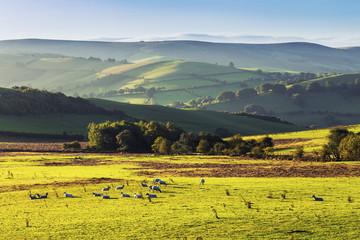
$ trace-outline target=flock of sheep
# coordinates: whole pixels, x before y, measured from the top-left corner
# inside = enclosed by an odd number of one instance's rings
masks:
[[[161,193],[161,191],[160,187],[162,185],[167,186],[167,183],[158,178],[154,178],[153,181],[154,184],[158,184],[160,186],[153,185],[148,186],[146,183],[141,183],[142,188],[143,187],[148,187],[149,191],[153,190],[153,193],[157,191]],[[44,195],[37,194],[33,195],[29,194],[30,199],[43,199],[48,197],[48,192]],[[93,193],[93,196],[97,197],[101,197],[104,199],[110,199],[110,197],[111,196],[100,193]],[[147,198],[157,198],[157,194],[152,194],[147,193]],[[323,201],[323,198],[316,197],[315,195],[312,195],[314,201]],[[73,195],[69,193],[64,192],[64,197],[71,198],[73,197]],[[143,195],[134,193],[134,198],[143,198]],[[128,194],[121,192],[121,196],[124,197],[132,197]],[[122,190],[124,189],[124,185],[116,187],[116,190]],[[205,184],[205,179],[203,178],[199,180],[201,185]],[[109,191],[111,187],[109,186],[107,187],[102,189],[102,191]]]
[[[150,192],[152,189],[153,193],[157,191],[161,193],[160,185],[161,187],[162,185],[167,186],[166,182],[158,178],[154,178],[153,181],[154,184],[158,184],[159,186],[153,185],[148,186],[146,183],[141,183],[142,188],[143,187],[147,187]],[[48,192],[44,195],[37,194],[33,195],[29,194],[29,196],[31,200],[38,199],[44,199],[48,197]],[[110,199],[110,197],[111,196],[100,193],[93,193],[93,196],[97,197],[101,197],[104,199]],[[157,194],[150,194],[148,193],[146,194],[149,199],[152,198],[157,198]],[[71,198],[73,197],[73,195],[69,193],[64,192],[64,197]],[[142,194],[138,194],[134,193],[134,198],[143,198]],[[121,192],[121,196],[124,197],[130,197],[130,194],[128,194]],[[124,185],[116,187],[116,190],[122,190],[124,189]],[[111,187],[109,186],[107,187],[102,189],[102,191],[109,191]],[[206,180],[202,178],[200,181],[200,184],[204,185],[205,181]]]

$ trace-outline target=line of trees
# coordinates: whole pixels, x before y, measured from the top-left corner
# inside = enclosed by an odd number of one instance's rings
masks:
[[[225,140],[216,135],[203,132],[196,134],[191,132],[187,133],[182,129],[171,122],[165,124],[153,121],[149,122],[140,121],[138,122],[129,122],[124,120],[120,122],[108,122],[96,124],[94,123],[89,124],[88,128],[89,148],[100,151],[112,151],[134,153],[140,153],[153,152],[159,154],[188,154],[192,153],[213,154],[223,154],[237,156],[241,156],[250,155],[258,157],[264,157],[272,153],[273,149],[272,139],[267,137],[257,140],[243,140],[239,134]]]
[[[54,93],[43,90],[34,89],[26,87],[15,87],[12,89],[1,89],[0,94],[0,114],[13,115],[30,115],[53,114],[65,113],[88,114],[108,114],[108,111],[95,105],[87,100],[80,98],[67,97],[63,93],[59,92]]]

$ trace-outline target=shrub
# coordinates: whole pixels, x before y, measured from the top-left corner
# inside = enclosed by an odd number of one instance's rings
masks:
[[[80,150],[81,148],[81,146],[79,142],[77,141],[73,141],[75,142],[68,143],[64,143],[63,145],[63,149],[66,150]]]

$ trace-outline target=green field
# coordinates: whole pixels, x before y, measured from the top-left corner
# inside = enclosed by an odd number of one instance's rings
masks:
[[[153,169],[150,165],[156,163],[161,164],[263,164],[264,161],[250,161],[231,158],[222,158],[190,156],[176,157],[142,156],[119,156],[91,155],[83,156],[83,161],[90,160],[95,165],[72,165],[74,155],[49,155],[45,153],[41,155],[35,154],[10,154],[0,157],[0,220],[0,238],[5,239],[140,239],[195,239],[200,236],[204,239],[291,239],[359,239],[360,195],[358,189],[359,177],[313,178],[292,177],[288,178],[270,178],[208,177],[204,171],[205,185],[199,185],[200,176],[188,177],[179,175],[186,173],[197,173],[201,170],[214,171],[210,169],[179,168],[175,169]],[[149,191],[141,186],[140,182],[146,180],[150,185],[153,177],[159,177],[169,183],[151,202],[147,199],[122,198],[119,190],[115,190],[115,186],[125,185],[123,192],[133,195],[135,193],[145,195]],[[92,196],[93,192],[102,193],[101,188],[111,186],[110,192],[106,192],[112,199],[104,199]],[[47,199],[29,200],[28,193],[50,194]],[[325,199],[323,202],[316,202],[310,197],[314,194]],[[74,198],[65,198],[63,192],[72,193]],[[147,169],[139,168],[144,162],[150,164]],[[252,203],[251,208],[244,204],[243,199]],[[359,163],[351,163],[358,167]]]
[[[360,97],[351,95],[347,96],[337,93],[322,92],[312,93],[306,93],[304,100],[302,105],[296,104],[293,99],[290,98],[285,95],[270,92],[243,99],[206,105],[206,109],[218,111],[239,112],[244,111],[245,106],[249,104],[254,104],[262,106],[268,114],[277,116],[283,119],[298,125],[305,126],[315,125],[318,127],[325,127],[341,125],[359,124],[359,117]]]
[[[254,139],[260,139],[266,136],[270,137],[274,140],[288,140],[284,143],[278,144],[275,145],[275,154],[291,154],[295,151],[296,147],[304,147],[304,151],[307,153],[311,153],[315,150],[320,150],[323,145],[327,143],[327,137],[330,133],[331,128],[326,128],[322,129],[302,131],[283,133],[252,136],[244,137],[245,140]],[[360,132],[360,125],[350,125],[346,126],[342,126],[351,132],[358,133]]]
[[[303,130],[304,128],[286,124],[276,123],[248,117],[236,116],[231,114],[213,111],[197,110],[183,110],[155,105],[141,105],[127,104],[97,99],[88,99],[93,103],[108,110],[112,110],[116,109],[124,112],[128,115],[138,119],[143,119],[149,121],[156,121],[165,123],[166,122],[171,121],[175,123],[186,131],[198,132],[203,131],[214,133],[217,128],[224,128],[234,133],[239,133],[243,135],[265,134],[270,133],[286,132],[299,130]]]

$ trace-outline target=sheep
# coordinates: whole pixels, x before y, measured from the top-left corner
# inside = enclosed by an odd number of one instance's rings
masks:
[[[167,183],[165,181],[159,180],[161,181],[158,181],[159,186],[163,185],[167,186]]]
[[[93,193],[93,194],[95,197],[99,197],[103,195],[99,193]]]
[[[35,194],[37,195],[39,199],[47,198],[48,194],[47,192],[45,195]]]
[[[72,198],[73,196],[74,195],[64,192],[64,196],[67,197],[68,197]]]
[[[152,190],[154,191],[152,192],[156,191],[159,191],[161,194],[161,191],[159,187],[157,186],[149,186],[149,191]]]
[[[205,179],[203,177],[200,181],[200,184],[203,185],[204,185],[205,181]]]
[[[121,192],[121,196],[124,197],[130,197],[130,195],[128,194],[124,194],[126,193]]]
[[[38,199],[36,195],[33,195],[29,194],[30,199],[34,200],[32,199]]]
[[[105,199],[110,199],[110,196],[109,195],[105,195],[101,194],[102,198]]]
[[[116,187],[116,190],[122,190],[124,187],[124,185]]]
[[[109,185],[107,188],[103,188],[102,191],[109,191],[110,187]]]
[[[156,194],[151,194],[147,193],[146,196],[147,194],[148,198],[157,198]]]
[[[312,196],[314,199],[314,201],[323,201],[323,198],[315,197],[315,195],[312,195]]]
[[[156,178],[154,178],[153,181],[154,185],[155,184],[160,181],[162,181],[160,179]]]
[[[141,186],[143,187],[147,187],[149,186],[145,183],[141,183]]]
[[[134,193],[134,198],[142,198],[142,196],[140,195],[136,195],[138,194]]]

